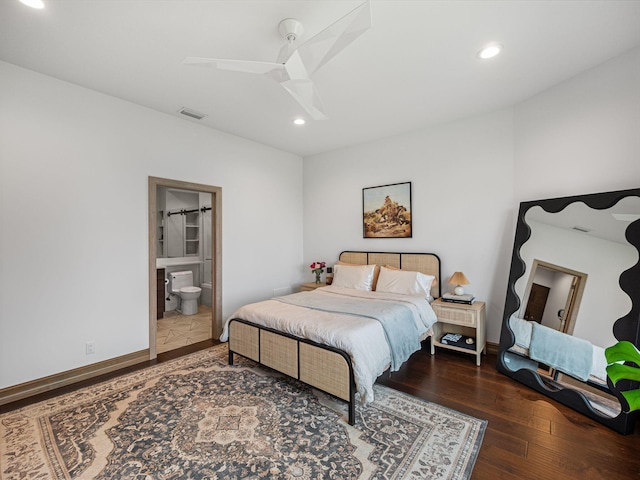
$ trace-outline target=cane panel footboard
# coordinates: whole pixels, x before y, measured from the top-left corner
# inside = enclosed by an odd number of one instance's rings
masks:
[[[229,364],[233,364],[234,353],[245,357],[278,371],[343,400],[349,403],[348,421],[351,426],[355,424],[355,381],[350,357],[344,352],[338,349],[300,338],[240,319],[232,319],[229,323]]]

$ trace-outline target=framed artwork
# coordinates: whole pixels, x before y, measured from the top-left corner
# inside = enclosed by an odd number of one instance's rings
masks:
[[[411,182],[406,182],[374,187],[363,188],[363,238],[412,238],[411,186]]]

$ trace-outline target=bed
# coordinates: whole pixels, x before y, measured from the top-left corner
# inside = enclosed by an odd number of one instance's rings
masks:
[[[235,355],[240,355],[292,377],[347,402],[349,423],[354,425],[356,397],[364,404],[373,400],[373,384],[378,376],[388,369],[395,370],[432,334],[432,325],[437,320],[429,302],[440,296],[440,261],[437,255],[429,253],[405,253],[346,251],[341,253],[335,268],[333,285],[320,287],[311,292],[302,292],[246,305],[237,310],[226,322],[220,340],[229,342],[229,363],[233,364]],[[366,272],[373,284],[368,287],[360,283]],[[380,289],[371,291],[372,286]]]

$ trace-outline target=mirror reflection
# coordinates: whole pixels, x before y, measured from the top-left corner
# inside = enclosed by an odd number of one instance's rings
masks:
[[[587,273],[574,271],[560,266],[534,259],[524,301],[524,319],[536,322],[564,333],[572,334],[587,278]]]
[[[620,413],[620,405],[616,398],[608,393],[604,349],[617,341],[613,334],[613,323],[631,310],[631,300],[619,287],[620,274],[638,262],[638,250],[628,243],[624,235],[628,225],[640,216],[640,197],[632,196],[621,199],[614,207],[602,210],[593,209],[581,202],[572,203],[560,212],[550,213],[537,206],[530,208],[524,217],[531,230],[530,238],[521,246],[519,253],[526,266],[524,275],[515,282],[514,289],[521,302],[520,308],[508,320],[515,337],[515,343],[504,358],[506,367],[513,371],[525,368],[537,372],[549,388],[564,388],[568,386],[579,389],[599,413],[613,418]]]

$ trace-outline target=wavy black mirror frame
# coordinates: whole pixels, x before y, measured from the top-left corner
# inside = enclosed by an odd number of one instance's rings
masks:
[[[639,384],[627,381],[617,383],[618,389],[608,380],[609,389],[620,401],[623,410],[617,417],[607,417],[597,412],[583,394],[570,388],[557,388],[546,384],[538,373],[528,369],[510,370],[505,363],[505,353],[515,344],[515,336],[509,325],[509,318],[520,309],[521,300],[515,292],[515,282],[525,274],[526,266],[520,255],[520,249],[531,236],[531,229],[525,221],[525,214],[533,207],[537,206],[549,213],[558,213],[574,202],[582,202],[593,209],[602,210],[612,207],[625,197],[640,196],[640,188],[626,190],[525,202],[521,203],[518,215],[500,341],[497,368],[500,372],[574,409],[622,434],[629,434],[634,432],[638,412],[624,413],[628,406],[620,392],[632,388],[638,388]],[[620,287],[631,299],[631,309],[627,314],[615,321],[613,328],[613,334],[618,341],[627,340],[640,348],[640,259],[636,264],[621,274],[619,278]],[[640,253],[640,220],[635,220],[627,228],[625,234],[627,241]]]

